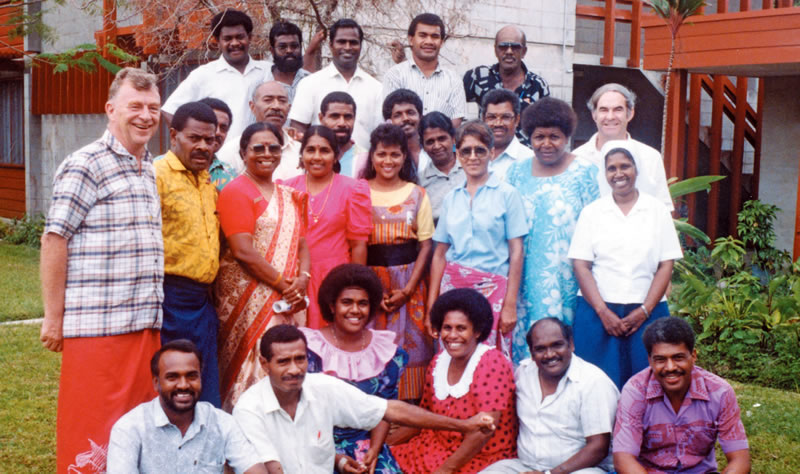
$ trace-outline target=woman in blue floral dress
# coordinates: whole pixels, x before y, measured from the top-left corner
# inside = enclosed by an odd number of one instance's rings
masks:
[[[522,129],[531,139],[534,157],[512,164],[505,179],[519,191],[522,197],[530,231],[525,239],[523,272],[517,312],[518,319],[513,338],[513,357],[516,364],[531,356],[524,337],[534,321],[547,317],[556,317],[571,325],[574,315],[578,286],[567,254],[578,217],[584,207],[599,197],[596,167],[567,151],[568,143],[578,120],[569,103],[553,98],[543,98],[527,108],[522,116]]]
[[[356,264],[343,264],[336,267],[323,279],[318,292],[318,301],[322,316],[330,325],[318,330],[301,328],[307,339],[309,354],[309,372],[322,372],[339,378],[355,386],[366,393],[388,399],[396,399],[398,395],[398,381],[408,361],[408,354],[394,342],[396,337],[393,331],[367,329],[367,324],[374,316],[383,298],[383,288],[377,275],[368,267]],[[338,465],[343,455],[369,469],[373,466],[376,473],[402,473],[401,469],[384,443],[389,429],[388,423],[383,421],[371,431],[335,427],[334,432]]]

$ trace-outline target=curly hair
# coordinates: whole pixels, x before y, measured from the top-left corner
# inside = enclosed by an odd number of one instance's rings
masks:
[[[432,307],[430,317],[431,325],[437,332],[441,331],[446,314],[452,311],[458,311],[464,313],[473,325],[473,329],[478,335],[477,342],[483,342],[489,337],[493,322],[493,315],[491,306],[487,299],[479,292],[470,288],[458,288],[446,292],[439,296]]]
[[[349,263],[336,266],[326,275],[320,286],[317,298],[321,313],[324,320],[330,322],[334,321],[334,313],[332,308],[343,290],[352,287],[363,289],[368,295],[370,306],[368,320],[372,319],[380,306],[383,295],[383,287],[379,278],[369,267],[363,265]]]

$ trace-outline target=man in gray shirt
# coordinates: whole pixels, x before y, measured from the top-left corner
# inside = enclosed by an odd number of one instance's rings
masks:
[[[231,415],[213,407],[210,403],[197,401],[202,387],[200,353],[196,346],[188,340],[180,339],[165,344],[154,355],[150,363],[154,386],[159,396],[138,406],[119,419],[112,428],[107,459],[107,473],[151,473],[222,472],[226,462],[238,473],[258,474],[270,472]]]

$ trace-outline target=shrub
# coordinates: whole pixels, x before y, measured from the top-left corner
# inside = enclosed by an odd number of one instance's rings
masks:
[[[716,239],[714,248],[710,251],[704,247],[686,251],[685,258],[676,264],[671,297],[671,312],[687,319],[697,332],[698,352],[701,365],[725,377],[772,387],[800,391],[800,268],[800,260],[791,266],[787,253],[771,247],[775,235],[772,229],[777,208],[750,201],[739,215],[740,240],[730,237]]]
[[[15,219],[10,223],[0,223],[0,238],[9,243],[17,245],[26,245],[38,248],[40,247],[40,240],[44,229],[45,219],[42,214],[38,213],[33,215],[26,215],[20,219]]]

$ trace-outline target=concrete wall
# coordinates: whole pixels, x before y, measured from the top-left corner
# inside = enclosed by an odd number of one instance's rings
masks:
[[[770,77],[765,80],[765,96],[763,122],[763,132],[759,188],[760,199],[765,202],[777,205],[782,211],[778,215],[775,227],[777,236],[776,247],[792,251],[795,232],[795,217],[798,186],[798,166],[800,162],[800,103],[797,99],[797,92],[800,88],[800,75],[791,77]]]

